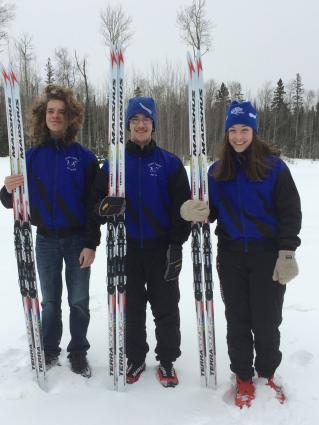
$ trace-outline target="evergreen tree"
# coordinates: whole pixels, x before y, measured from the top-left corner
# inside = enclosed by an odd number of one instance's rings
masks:
[[[274,91],[271,106],[272,111],[274,111],[278,112],[283,109],[286,105],[285,100],[285,91],[283,82],[281,78],[280,78],[277,83],[277,87]]]
[[[49,56],[45,67],[46,69],[46,79],[45,81],[47,85],[53,84],[54,82],[54,69],[52,65],[50,57]]]
[[[225,84],[222,81],[222,83],[219,90],[217,92],[216,98],[217,102],[221,102],[226,104],[230,102],[229,93],[229,91]]]
[[[285,149],[289,149],[292,141],[289,136],[291,123],[289,117],[290,113],[285,97],[286,93],[284,85],[282,79],[280,78],[277,83],[275,90],[273,92],[273,96],[271,104],[271,108],[272,130],[270,128],[270,135],[272,131],[272,141],[279,145],[281,144]]]

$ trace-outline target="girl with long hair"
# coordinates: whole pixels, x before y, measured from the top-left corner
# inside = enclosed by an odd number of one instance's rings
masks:
[[[230,367],[235,376],[236,387],[235,404],[240,407],[249,406],[255,395],[255,383],[261,379],[276,392],[277,398],[282,402],[286,399],[282,390],[273,378],[281,360],[279,327],[282,321],[282,310],[286,284],[297,275],[298,269],[295,257],[295,250],[300,244],[299,233],[301,226],[301,211],[299,195],[288,167],[280,157],[280,153],[278,149],[263,142],[258,135],[257,112],[249,101],[239,102],[234,100],[228,108],[225,124],[225,137],[220,159],[211,166],[208,172],[209,198],[209,208],[203,201],[189,200],[181,206],[181,216],[187,221],[204,221],[208,217],[211,222],[217,220],[216,233],[218,240],[217,268],[219,276],[227,323],[227,339]]]

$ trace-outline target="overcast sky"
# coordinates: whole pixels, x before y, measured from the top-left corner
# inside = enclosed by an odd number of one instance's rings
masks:
[[[207,16],[213,23],[213,49],[203,57],[205,78],[214,78],[218,83],[236,80],[241,82],[244,94],[250,89],[253,93],[263,86],[266,81],[270,81],[275,85],[280,76],[286,84],[293,79],[298,71],[306,89],[319,90],[319,0],[207,0]],[[107,53],[100,32],[100,11],[108,2],[101,0],[12,0],[16,5],[16,18],[9,31],[11,36],[18,37],[24,32],[32,35],[38,64],[44,76],[44,65],[48,56],[53,57],[54,48],[67,47],[72,52],[76,49],[80,56],[87,55],[90,77],[96,79],[99,85],[105,82],[108,72]],[[182,5],[189,5],[192,0],[121,0],[121,4],[126,13],[132,17],[134,36],[126,52],[126,69],[134,68],[137,72],[148,73],[152,64],[163,64],[166,59],[186,68],[186,47],[181,40],[176,23],[176,13]],[[6,62],[6,51],[0,55],[0,59]]]

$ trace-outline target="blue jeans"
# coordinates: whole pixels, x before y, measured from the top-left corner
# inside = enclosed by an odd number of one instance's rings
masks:
[[[90,346],[86,336],[90,318],[89,305],[89,289],[90,267],[81,269],[79,262],[79,255],[84,246],[83,238],[78,235],[62,238],[51,238],[40,235],[36,236],[36,257],[42,295],[42,324],[44,348],[45,352],[59,353],[61,350],[59,345],[62,337],[62,313],[61,309],[62,293],[62,277],[63,259],[65,263],[65,279],[68,292],[68,301],[70,309],[70,316],[69,320],[70,328],[71,340],[67,348],[68,353],[77,351],[86,352]]]

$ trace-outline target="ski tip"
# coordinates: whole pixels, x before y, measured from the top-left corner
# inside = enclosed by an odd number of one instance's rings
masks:
[[[189,52],[187,52],[187,59],[189,71],[190,77],[191,79],[194,72],[195,74],[195,69],[192,58]]]
[[[122,48],[119,48],[118,53],[118,63],[120,64],[124,64],[124,60]]]
[[[15,74],[12,68],[11,67],[10,72],[11,80],[13,84],[18,82]]]
[[[1,73],[4,81],[6,85],[8,83],[6,82],[10,82],[10,78],[7,72],[6,71],[6,70],[2,63],[0,63]]]
[[[203,70],[202,65],[202,61],[200,56],[198,56],[197,59],[197,71],[199,75]]]
[[[112,47],[110,53],[111,62],[111,65],[112,67],[117,64],[117,60],[115,51]]]

